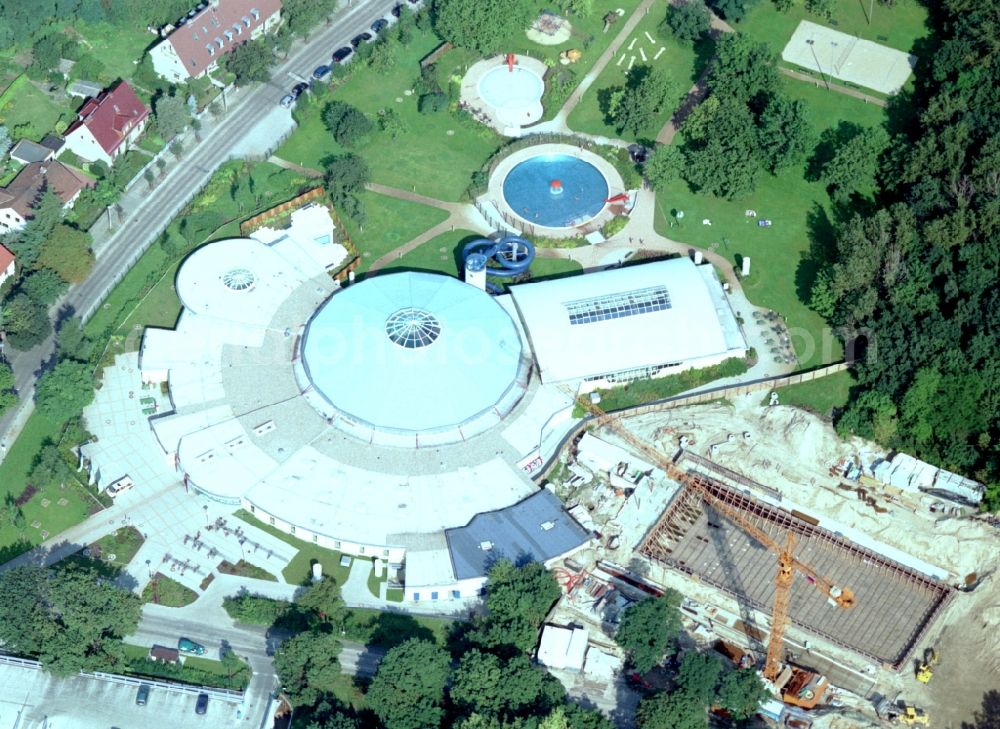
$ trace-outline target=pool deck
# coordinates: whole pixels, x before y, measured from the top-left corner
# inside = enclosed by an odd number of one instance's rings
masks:
[[[514,137],[522,136],[522,127],[527,127],[540,121],[543,115],[543,108],[540,101],[516,111],[495,107],[480,96],[480,81],[492,70],[506,65],[506,59],[503,54],[476,62],[464,76],[461,87],[460,102],[475,118],[491,127],[501,134]],[[544,92],[544,80],[547,68],[543,62],[530,56],[516,55],[515,66],[532,72],[542,79]],[[513,116],[519,122],[523,120],[525,124],[515,123]]]
[[[521,217],[508,203],[503,194],[503,182],[514,167],[528,159],[541,155],[569,155],[594,165],[604,176],[607,182],[610,198],[626,191],[624,182],[614,166],[602,157],[580,146],[553,143],[536,145],[512,153],[497,165],[490,179],[487,192],[481,197],[496,207],[506,222],[513,227],[531,236],[540,236],[548,238],[569,238],[583,236],[600,229],[620,211],[620,206],[606,204],[596,216],[579,225],[559,228],[537,225]]]

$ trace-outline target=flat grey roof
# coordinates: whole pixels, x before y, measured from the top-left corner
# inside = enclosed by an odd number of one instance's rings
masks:
[[[478,514],[464,527],[448,529],[445,533],[456,579],[466,579],[485,575],[493,563],[504,558],[517,562],[526,560],[543,562],[571,551],[589,541],[591,535],[563,509],[562,502],[548,490],[543,489],[520,502],[500,510]]]

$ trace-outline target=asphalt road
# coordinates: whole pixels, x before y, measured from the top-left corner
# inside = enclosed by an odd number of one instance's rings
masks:
[[[254,128],[265,114],[273,111],[281,99],[299,79],[308,78],[315,67],[330,63],[332,52],[369,26],[377,18],[387,16],[398,0],[351,0],[351,5],[342,6],[329,25],[323,25],[305,42],[297,41],[287,58],[274,67],[271,82],[229,95],[229,111],[203,135],[200,143],[190,145],[183,159],[174,165],[163,181],[151,191],[143,189],[141,202],[129,212],[127,218],[101,247],[95,266],[87,279],[70,290],[61,307],[61,316],[87,313],[96,306],[106,288],[127,271],[137,249],[145,246],[160,234],[194,193],[203,187],[216,169],[230,158],[232,151]],[[55,339],[51,337],[40,345],[26,352],[7,351],[8,359],[14,370],[17,389],[23,400],[31,396],[35,382],[53,353]],[[20,408],[16,408],[0,419],[0,461],[13,441],[6,436]]]

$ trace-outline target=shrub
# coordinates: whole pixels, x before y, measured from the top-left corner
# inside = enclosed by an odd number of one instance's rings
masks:
[[[423,114],[435,113],[444,110],[448,104],[448,99],[447,95],[440,91],[427,93],[420,96],[418,102],[418,111]]]

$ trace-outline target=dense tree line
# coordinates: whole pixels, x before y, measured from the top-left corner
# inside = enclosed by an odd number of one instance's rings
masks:
[[[817,279],[812,298],[835,325],[844,327],[849,340],[855,335],[858,384],[837,424],[842,432],[857,433],[991,484],[990,507],[1000,509],[1000,289],[1000,63],[999,3],[943,0],[932,14],[938,44],[918,68],[916,96],[894,105],[906,133],[895,135],[877,170],[881,191],[874,209],[845,217],[828,265]],[[912,105],[912,120],[906,117],[908,103]]]

